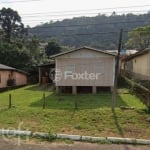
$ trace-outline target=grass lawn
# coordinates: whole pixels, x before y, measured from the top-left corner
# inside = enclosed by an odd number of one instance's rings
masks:
[[[31,85],[33,86],[28,86],[18,89],[0,93],[0,128],[11,129],[13,128],[18,129],[19,125],[22,121],[21,130],[27,130],[48,132],[50,131],[53,133],[61,133],[76,134],[98,136],[112,136],[127,137],[146,138],[150,139],[150,124],[147,120],[150,116],[150,115],[146,113],[146,107],[140,101],[137,97],[128,93],[124,94],[119,94],[117,98],[116,107],[115,111],[111,111],[111,94],[107,93],[99,94],[82,94],[74,96],[72,95],[60,94],[58,95],[53,92],[48,91],[47,88],[41,87],[36,86],[38,85]],[[10,92],[12,95],[12,100],[13,108],[8,109],[8,95]],[[46,107],[44,110],[42,107],[42,100],[43,92],[45,92],[46,98]],[[136,108],[133,110],[121,110],[119,106],[129,106]],[[74,109],[75,107],[75,99],[78,104],[78,109]]]

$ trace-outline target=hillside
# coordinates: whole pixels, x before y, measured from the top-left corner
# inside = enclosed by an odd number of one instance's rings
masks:
[[[29,32],[37,36],[42,40],[47,40],[51,38],[58,38],[61,43],[62,44],[68,46],[79,47],[84,45],[103,49],[116,49],[117,47],[119,32],[120,29],[122,28],[126,31],[132,30],[133,28],[141,26],[149,25],[150,23],[150,13],[146,13],[148,14],[136,15],[132,14],[122,15],[110,15],[112,16],[99,15],[95,17],[81,17],[70,19],[66,19],[62,21],[59,21],[51,23],[46,23],[42,25],[40,25],[30,29]],[[123,35],[123,42],[125,43],[127,39],[127,32],[124,32]]]

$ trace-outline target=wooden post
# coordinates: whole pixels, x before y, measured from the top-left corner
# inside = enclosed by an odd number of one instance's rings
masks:
[[[45,109],[45,93],[43,93],[43,109]]]
[[[39,66],[39,84],[41,84],[41,68]]]
[[[9,104],[8,108],[10,109],[12,106],[12,101],[11,103],[12,97],[10,93],[9,96]]]
[[[56,86],[56,93],[59,94],[59,86]]]
[[[76,97],[75,98],[74,102],[75,106],[75,109],[78,109],[78,103]]]
[[[92,86],[92,94],[96,94],[97,93],[96,88],[96,86]]]
[[[72,94],[76,95],[77,93],[77,87],[76,86],[72,86]]]
[[[122,43],[122,37],[123,29],[121,29],[120,32],[119,40],[118,49],[118,54],[116,58],[115,70],[114,85],[113,91],[112,94],[112,110],[114,110],[116,101],[117,89],[118,78],[119,64],[120,54]]]
[[[148,111],[150,114],[150,93],[148,93],[147,96],[147,103]]]

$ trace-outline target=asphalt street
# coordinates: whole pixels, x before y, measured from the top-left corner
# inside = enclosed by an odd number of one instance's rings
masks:
[[[25,144],[21,143],[20,145],[17,145],[17,142],[9,140],[8,141],[1,139],[0,140],[0,150],[111,150],[109,149],[114,150],[150,150],[150,146],[142,146],[132,145],[114,144],[95,144],[97,143],[91,144],[93,143],[88,143],[74,142],[73,144],[57,143],[47,143],[49,142],[38,143],[38,144],[33,142],[33,143],[30,142]]]

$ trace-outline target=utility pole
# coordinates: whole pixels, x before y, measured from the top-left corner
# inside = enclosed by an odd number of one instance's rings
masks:
[[[123,29],[120,30],[119,40],[118,49],[118,53],[116,57],[115,70],[114,85],[112,95],[112,108],[114,111],[116,99],[117,89],[118,76],[119,66],[120,53],[122,44],[122,37]]]

